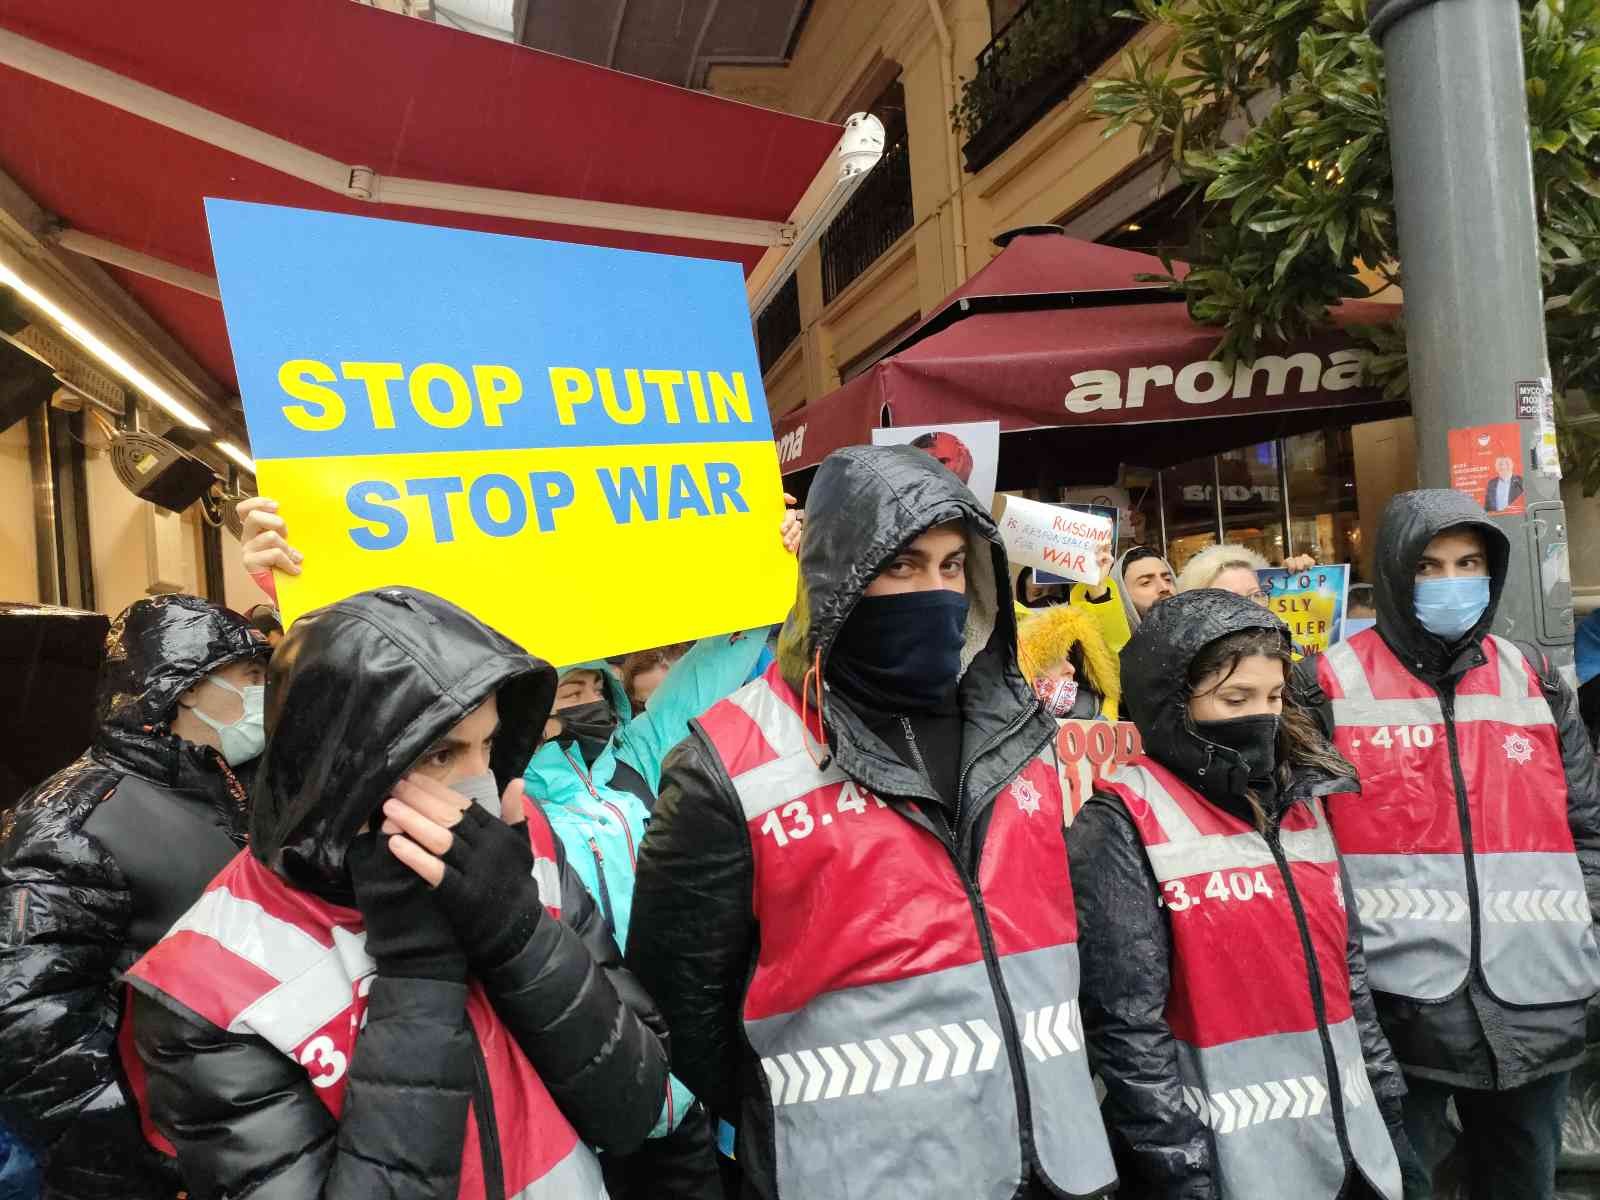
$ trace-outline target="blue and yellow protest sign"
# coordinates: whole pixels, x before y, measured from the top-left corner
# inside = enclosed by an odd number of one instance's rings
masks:
[[[1290,571],[1280,568],[1261,569],[1257,572],[1261,587],[1268,597],[1268,607],[1288,624],[1296,648],[1304,655],[1320,653],[1342,638],[1348,588],[1349,566],[1345,564],[1318,565],[1303,571]]]
[[[770,623],[782,618],[794,596],[795,564],[780,544],[781,483],[738,265],[227,201],[205,202],[224,307],[262,493],[278,500],[294,545],[305,554],[303,575],[279,578],[280,603],[288,619],[359,590],[400,582],[444,595],[548,660],[563,663]]]

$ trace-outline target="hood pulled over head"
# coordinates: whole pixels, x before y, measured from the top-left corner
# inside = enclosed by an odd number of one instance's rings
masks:
[[[808,496],[796,602],[779,638],[779,658],[785,679],[797,689],[819,653],[825,663],[843,625],[869,585],[902,548],[932,527],[961,521],[967,542],[966,593],[968,604],[961,664],[963,672],[996,634],[1014,651],[1015,625],[1006,557],[993,518],[955,475],[924,451],[908,446],[854,446],[830,453],[819,466]]]
[[[241,659],[267,656],[272,653],[263,636],[238,613],[193,595],[174,594],[139,599],[114,618],[107,635],[98,686],[97,713],[99,724],[131,732],[155,731],[169,724],[175,713],[179,697],[218,669]]]
[[[300,617],[271,660],[267,692],[266,741],[253,794],[252,849],[259,859],[295,887],[337,899],[347,895],[343,860],[351,839],[376,812],[392,788],[439,738],[490,697],[498,696],[500,728],[490,761],[499,789],[522,774],[551,708],[557,678],[553,669],[449,601],[413,588],[388,587],[358,594]]]
[[[1176,576],[1167,560],[1159,555],[1148,553],[1146,547],[1132,546],[1118,555],[1114,562],[1111,577],[1116,586],[1116,591],[1126,617],[1130,631],[1136,631],[1143,620],[1127,590],[1124,578],[1130,559],[1137,554],[1140,559],[1153,558],[1176,580]]]
[[[1216,589],[1204,589],[1178,594],[1156,605],[1121,652],[1121,672],[1124,707],[1139,729],[1146,754],[1211,795],[1215,786],[1242,793],[1243,777],[1229,782],[1222,774],[1209,781],[1200,773],[1216,758],[1216,748],[1197,733],[1187,708],[1192,694],[1188,676],[1192,663],[1205,647],[1228,635],[1247,630],[1265,630],[1281,637],[1286,652],[1292,641],[1287,626],[1272,612],[1239,595]]]
[[[1452,489],[1424,489],[1395,494],[1384,510],[1376,543],[1374,596],[1379,634],[1407,665],[1437,675],[1448,667],[1452,648],[1422,626],[1414,610],[1415,570],[1429,542],[1446,531],[1464,526],[1482,535],[1487,552],[1490,578],[1490,601],[1482,616],[1466,637],[1476,642],[1492,624],[1508,572],[1510,541],[1470,496]]]

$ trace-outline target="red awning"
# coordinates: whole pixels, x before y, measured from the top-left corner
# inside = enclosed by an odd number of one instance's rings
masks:
[[[1160,467],[1230,448],[1335,424],[1402,414],[1406,408],[1359,384],[1349,339],[1336,326],[1392,320],[1396,307],[1372,302],[1347,303],[1338,309],[1330,333],[1228,369],[1213,358],[1219,331],[1190,320],[1185,305],[1134,276],[1163,269],[1152,256],[1071,240],[1055,230],[1018,236],[870,370],[817,402],[782,417],[776,429],[785,472],[804,471],[838,446],[870,442],[872,428],[988,420],[1002,422],[1001,488],[1104,480],[1119,462]]]
[[[337,0],[169,0],[131,7],[123,0],[0,0],[0,37],[15,35],[111,72],[340,163],[364,166],[383,177],[665,210],[747,222],[784,223],[839,137],[839,129]],[[363,201],[333,191],[41,78],[35,61],[32,71],[0,66],[0,169],[38,204],[75,230],[207,276],[213,275],[202,198],[223,197],[742,262],[748,272],[768,247],[744,238],[680,237]],[[237,390],[220,305],[206,296],[112,266],[111,274],[215,377]],[[35,52],[14,38],[0,49],[3,62]]]

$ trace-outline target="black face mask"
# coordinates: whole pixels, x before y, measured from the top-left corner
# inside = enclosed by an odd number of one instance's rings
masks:
[[[556,739],[559,745],[568,746],[576,743],[587,762],[591,764],[603,750],[620,723],[617,714],[604,699],[563,708],[551,714],[561,727]]]
[[[830,653],[827,669],[830,681],[850,700],[861,702],[876,712],[888,714],[944,711],[953,707],[959,679],[968,605],[965,594],[941,589],[861,598],[841,630]]]
[[[1280,717],[1274,714],[1260,714],[1230,719],[1194,722],[1195,727],[1201,739],[1235,752],[1244,763],[1249,786],[1259,789],[1275,787]]]

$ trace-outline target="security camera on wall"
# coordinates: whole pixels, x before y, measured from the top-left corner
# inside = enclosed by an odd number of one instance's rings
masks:
[[[118,480],[138,497],[177,514],[209,494],[219,480],[211,467],[190,452],[193,444],[186,431],[175,427],[162,437],[140,430],[117,431],[110,448],[111,463]]]

